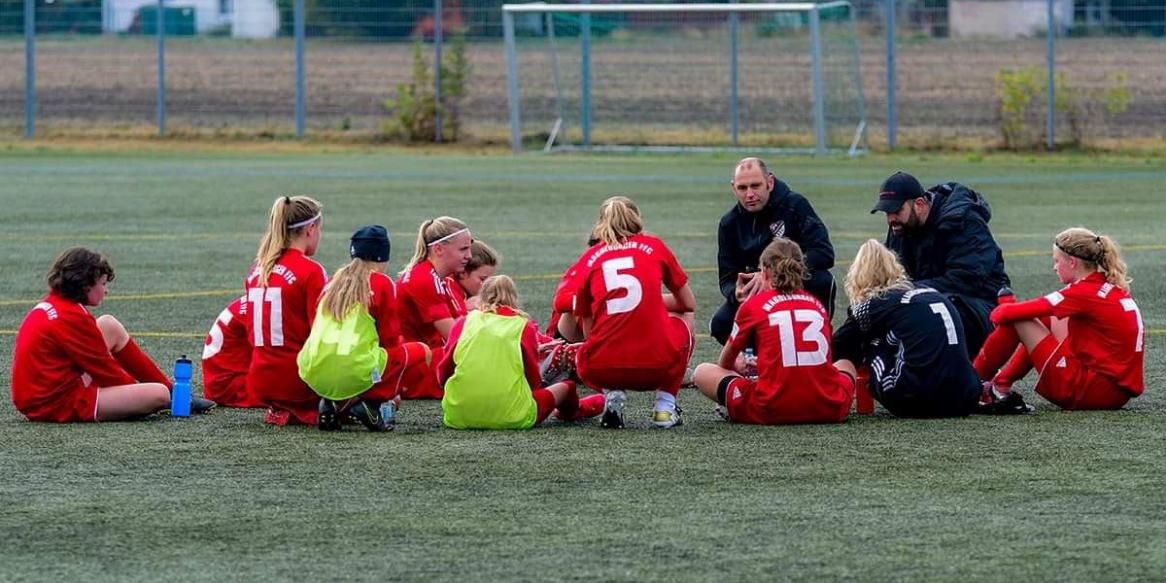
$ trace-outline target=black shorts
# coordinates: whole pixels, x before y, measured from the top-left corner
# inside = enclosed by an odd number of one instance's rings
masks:
[[[717,401],[722,406],[726,404],[726,396],[729,386],[733,381],[744,377],[735,374],[731,374],[722,378],[718,384],[717,391]]]

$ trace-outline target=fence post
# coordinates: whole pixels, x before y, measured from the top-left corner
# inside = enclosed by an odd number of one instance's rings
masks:
[[[591,14],[586,12],[581,15],[580,21],[581,33],[581,127],[584,148],[589,150],[591,143],[591,59],[590,49],[591,43]],[[581,0],[582,5],[591,4],[590,0]]]
[[[156,17],[157,35],[157,116],[158,135],[164,138],[166,131],[166,106],[165,59],[165,25],[164,0],[157,0],[157,13]]]
[[[24,22],[26,66],[25,75],[25,139],[34,139],[36,131],[35,125],[36,119],[36,91],[35,42],[35,0],[24,0]]]
[[[435,49],[434,82],[435,104],[435,142],[439,143],[443,142],[443,112],[442,89],[443,32],[442,9],[442,0],[434,0],[434,18],[435,30],[434,35]]]
[[[810,12],[812,88],[813,94],[813,109],[816,143],[816,153],[824,156],[827,152],[825,129],[824,94],[823,88],[820,19],[819,9],[816,5]]]
[[[1048,83],[1046,126],[1047,148],[1050,152],[1055,149],[1055,51],[1056,23],[1054,11],[1054,0],[1047,0],[1047,65]]]
[[[519,112],[519,99],[517,81],[517,68],[513,13],[503,10],[502,19],[506,58],[508,107],[511,130],[511,140],[512,152],[516,154],[521,153],[521,130]]]
[[[730,44],[731,59],[730,64],[730,80],[731,94],[730,99],[731,133],[732,146],[739,147],[739,35],[739,12],[732,12],[729,14]],[[730,4],[737,4],[739,0],[730,0]]]
[[[305,65],[304,61],[305,11],[305,0],[295,0],[294,8],[295,84],[295,112],[296,138],[303,138],[305,131],[305,89],[304,85]]]
[[[897,146],[896,65],[896,45],[895,41],[896,13],[895,0],[886,0],[886,44],[887,84],[886,95],[888,112],[887,121],[887,136],[889,149],[894,150]]]

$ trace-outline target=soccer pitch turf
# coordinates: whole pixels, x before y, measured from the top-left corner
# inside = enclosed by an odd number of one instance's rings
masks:
[[[857,416],[838,426],[746,427],[722,423],[696,391],[682,391],[685,425],[668,431],[648,430],[649,395],[631,394],[626,431],[554,422],[527,432],[457,432],[441,428],[437,402],[407,403],[396,431],[387,435],[264,426],[259,411],[218,410],[204,417],[56,427],[25,422],[9,401],[13,331],[45,289],[44,274],[56,252],[76,244],[110,254],[118,275],[100,312],[116,314],[166,370],[180,354],[198,357],[207,327],[241,286],[275,195],[303,192],[325,203],[324,239],[317,257],[331,272],[346,258],[347,238],[357,226],[382,222],[393,235],[393,272],[408,259],[420,220],[443,214],[458,216],[504,256],[500,271],[515,276],[529,312],[544,319],[560,273],[579,253],[603,197],[626,194],[638,202],[649,230],[663,236],[691,275],[701,328],[720,302],[715,271],[717,219],[734,202],[727,186],[735,156],[509,156],[396,154],[22,153],[1,155],[0,387],[0,580],[55,579],[669,580],[755,579],[1072,580],[1160,579],[1166,570],[1166,461],[1163,387],[1166,296],[1161,201],[1166,162],[1131,158],[876,156],[856,160],[795,158],[771,160],[777,175],[809,198],[830,229],[842,276],[859,243],[885,235],[882,215],[868,215],[878,183],[898,167],[916,174],[927,185],[955,178],[984,193],[994,208],[993,227],[1018,294],[1026,298],[1059,287],[1050,267],[1051,236],[1064,227],[1082,225],[1113,235],[1123,246],[1148,332],[1145,395],[1116,413],[1066,413],[1033,396],[1038,412],[1026,417],[917,421]],[[695,360],[714,360],[719,348],[704,335]],[[1030,397],[1031,378],[1018,385]]]

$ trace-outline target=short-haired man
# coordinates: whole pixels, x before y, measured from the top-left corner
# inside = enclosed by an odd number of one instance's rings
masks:
[[[805,289],[820,300],[832,316],[836,285],[829,270],[834,266],[834,250],[826,227],[805,197],[790,190],[789,186],[775,177],[760,158],[749,157],[736,164],[731,186],[738,203],[720,219],[718,230],[718,260],[719,286],[725,301],[710,321],[710,334],[723,345],[728,338],[739,306],[747,299],[766,290],[767,285],[759,275],[759,261],[762,251],[776,237],[784,237],[796,242],[802,251],[809,274]]]
[[[989,317],[1000,293],[1012,294],[1006,289],[1010,282],[1005,272],[1003,256],[988,227],[992,209],[980,193],[956,182],[942,183],[925,191],[915,176],[899,171],[887,178],[881,186],[877,202],[871,213],[884,212],[888,226],[886,246],[896,252],[906,271],[917,287],[930,287],[946,295],[956,307],[963,322],[969,355],[975,357],[992,327]]]

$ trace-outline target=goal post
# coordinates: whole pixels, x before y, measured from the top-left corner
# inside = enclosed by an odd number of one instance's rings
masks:
[[[512,150],[517,154],[536,139],[548,149],[620,150],[669,149],[792,151],[823,154],[842,149],[853,155],[866,148],[866,124],[855,11],[848,0],[817,3],[693,4],[508,4],[502,6],[508,110]],[[563,76],[577,79],[560,79],[560,50],[568,57]],[[596,70],[609,76],[596,84]],[[606,123],[608,130],[596,132],[593,126]],[[524,137],[524,125],[538,133]],[[553,68],[553,73],[535,71],[538,67]],[[529,69],[520,68],[520,52]],[[749,62],[737,63],[742,54]],[[522,118],[529,109],[532,119]]]

